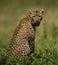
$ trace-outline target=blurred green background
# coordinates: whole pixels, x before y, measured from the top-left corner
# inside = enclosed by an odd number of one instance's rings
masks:
[[[24,16],[28,15],[29,8],[30,9],[34,10],[38,9],[36,10],[45,9],[45,11],[43,19],[40,26],[37,28],[36,37],[35,44],[36,42],[35,47],[35,52],[39,52],[37,51],[42,48],[42,44],[43,45],[45,45],[43,47],[47,46],[45,47],[48,47],[48,45],[52,45],[50,46],[54,45],[57,49],[58,47],[58,0],[0,0],[0,46],[1,48],[5,48],[5,50],[8,46],[13,33],[19,22],[21,18],[26,17]]]

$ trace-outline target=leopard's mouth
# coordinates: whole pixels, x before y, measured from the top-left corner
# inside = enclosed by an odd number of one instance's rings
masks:
[[[36,21],[34,24],[34,26],[39,26],[40,25],[40,21]]]
[[[40,21],[36,21],[35,25],[38,26],[40,25]]]
[[[32,25],[35,26],[39,26],[40,25],[40,21],[35,21],[37,22],[32,22]]]

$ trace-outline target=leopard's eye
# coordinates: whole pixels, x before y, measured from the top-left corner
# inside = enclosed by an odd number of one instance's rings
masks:
[[[39,17],[41,17],[40,15]]]
[[[34,15],[33,17],[35,17]]]

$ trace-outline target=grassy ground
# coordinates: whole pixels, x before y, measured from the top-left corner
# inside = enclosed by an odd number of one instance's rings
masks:
[[[11,3],[11,5],[6,3],[3,5],[0,1],[0,6],[1,4],[0,9],[0,65],[5,65],[4,63],[6,62],[5,60],[7,60],[7,63],[5,64],[8,65],[58,65],[58,9],[56,8],[48,8],[44,6],[37,6],[37,5],[35,6],[33,2],[33,6],[30,5],[29,7],[28,4],[24,6],[24,3],[22,7],[21,7],[17,1],[15,4],[15,1],[12,5],[11,1],[11,0],[8,2]],[[41,23],[41,24],[37,29],[35,43],[35,52],[33,56],[25,57],[15,58],[17,57],[13,58],[15,57],[6,58],[5,53],[8,46],[13,33],[19,22],[19,20],[28,14],[28,10],[31,9],[40,9],[42,8],[46,8],[45,11],[44,17]]]

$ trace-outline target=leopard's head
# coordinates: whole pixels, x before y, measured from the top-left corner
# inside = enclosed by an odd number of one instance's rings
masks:
[[[29,11],[29,16],[31,20],[32,25],[35,26],[39,26],[41,21],[43,18],[44,10],[43,9],[39,11],[35,10],[37,11]]]

